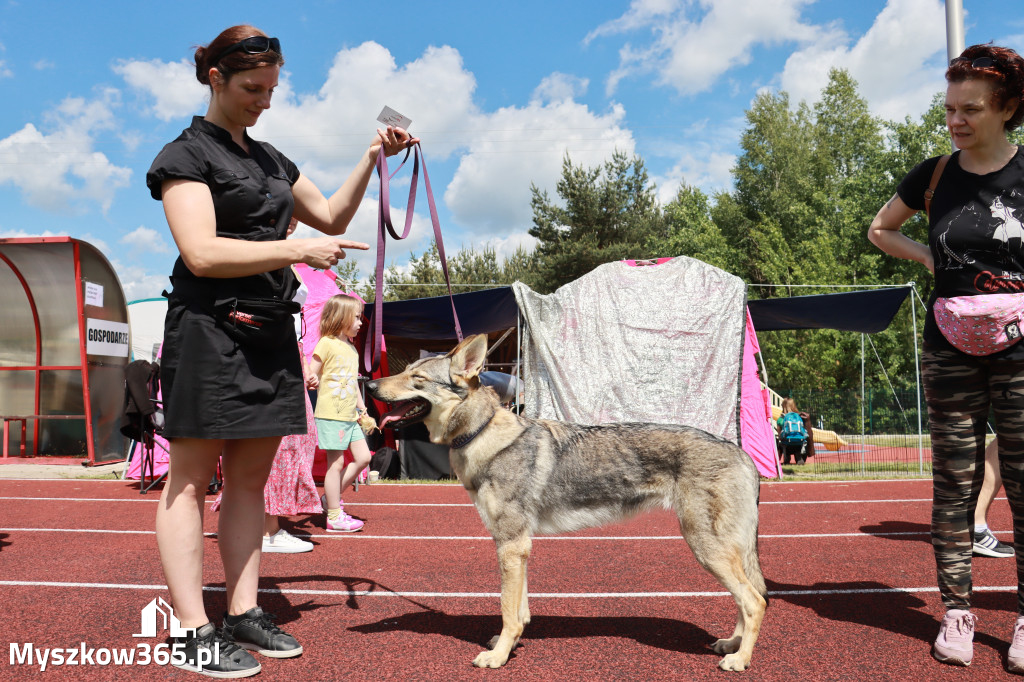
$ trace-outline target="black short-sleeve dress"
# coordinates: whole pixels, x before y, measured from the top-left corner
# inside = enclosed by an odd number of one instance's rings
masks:
[[[300,361],[293,329],[275,350],[238,345],[219,327],[212,314],[213,302],[227,297],[291,299],[298,285],[290,268],[239,278],[203,278],[191,273],[180,256],[174,264],[164,336],[160,375],[166,422],[163,434],[168,438],[236,439],[293,435],[306,433],[304,390]],[[232,140],[229,132],[197,116],[190,127],[160,152],[147,174],[147,184],[154,199],[161,200],[164,180],[184,179],[207,183],[214,201],[217,236],[250,241],[284,240],[294,205],[291,187],[300,175],[297,166],[270,145],[247,138],[249,154]]]

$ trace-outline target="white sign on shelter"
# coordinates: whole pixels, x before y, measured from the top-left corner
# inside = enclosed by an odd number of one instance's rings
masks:
[[[96,319],[86,318],[86,352],[90,355],[100,355],[116,357],[129,357],[129,324]]]

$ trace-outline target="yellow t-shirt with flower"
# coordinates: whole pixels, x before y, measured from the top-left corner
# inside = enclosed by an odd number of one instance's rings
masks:
[[[358,389],[358,351],[349,341],[333,337],[322,337],[315,346],[314,353],[322,362],[317,401],[314,414],[315,418],[345,421],[356,421],[358,415],[356,398]]]

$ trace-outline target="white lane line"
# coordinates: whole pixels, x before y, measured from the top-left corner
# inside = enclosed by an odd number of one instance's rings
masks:
[[[904,530],[889,532],[793,532],[793,534],[763,534],[757,537],[762,540],[777,540],[811,538],[874,538],[927,537],[931,535],[931,530]],[[324,534],[304,534],[299,533],[295,538],[312,538],[318,540],[407,540],[417,541],[450,540],[493,541],[489,536],[377,536],[355,532]],[[592,541],[631,542],[646,540],[663,540],[678,541],[683,540],[683,536],[536,536],[533,542],[554,541]],[[26,528],[0,527],[0,532],[93,532],[97,534],[130,535],[151,536],[156,534],[156,530],[119,530],[108,528]],[[992,530],[994,535],[1009,536],[1013,534],[1013,530]],[[206,538],[217,538],[216,532],[206,532]]]
[[[133,503],[144,502],[159,502],[159,494],[148,498],[79,498],[57,497],[30,497],[0,496],[0,500],[17,501],[34,501],[57,502],[64,504],[72,502],[129,502]],[[346,502],[346,507],[359,506],[400,507],[474,507],[473,503],[390,503]],[[206,500],[206,504],[212,504],[214,500]]]
[[[905,499],[863,499],[827,500],[761,501],[760,506],[805,505],[866,504],[905,503],[917,503],[932,502],[932,498],[907,498]],[[65,504],[72,502],[129,502],[133,503],[144,502],[159,502],[159,494],[148,498],[88,498],[0,496],[0,500],[17,501],[32,501],[59,502]],[[345,507],[474,507],[473,503],[419,503],[379,502],[355,502],[345,502]],[[213,500],[206,500],[207,504],[211,504]],[[997,497],[998,501],[1007,498]]]
[[[258,592],[268,594],[333,596],[445,598],[500,598],[499,592],[432,592],[376,590],[325,590],[286,588],[260,588]],[[697,592],[626,592],[530,593],[531,599],[605,599],[628,598],[677,598],[732,597],[727,591]],[[817,595],[907,594],[912,593],[938,593],[938,587],[911,587],[786,590],[769,590],[768,597]],[[12,581],[0,580],[0,587],[34,587],[135,590],[167,590],[166,585],[144,584],[67,582],[35,581]],[[1016,593],[1018,588],[1014,586],[975,586],[975,591]],[[226,588],[217,586],[204,586],[204,591],[215,592],[225,592]]]

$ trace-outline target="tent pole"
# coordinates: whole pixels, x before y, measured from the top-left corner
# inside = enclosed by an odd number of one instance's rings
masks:
[[[865,389],[865,361],[864,334],[862,331],[861,336],[861,383],[860,406],[861,460],[862,469],[861,474],[865,476],[866,470],[865,454],[866,450],[865,419],[864,411]]]
[[[913,289],[910,296],[912,304],[912,320],[913,340],[915,363],[915,380],[917,403],[918,432],[919,454],[919,473],[923,476],[924,471],[923,466],[923,441],[922,418],[921,393],[921,371],[918,350],[918,344],[916,326],[916,302],[914,296],[916,293],[916,283],[912,281],[907,286]]]

